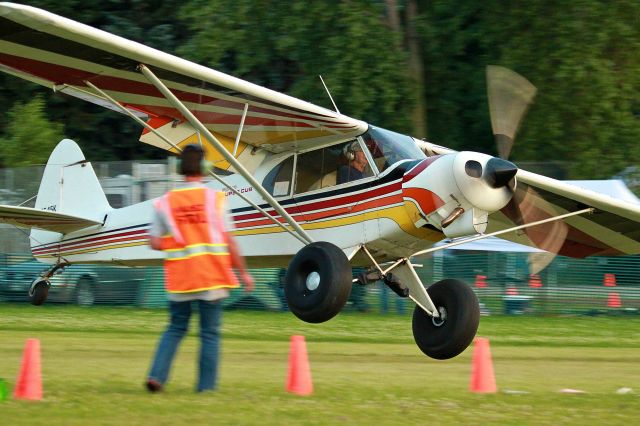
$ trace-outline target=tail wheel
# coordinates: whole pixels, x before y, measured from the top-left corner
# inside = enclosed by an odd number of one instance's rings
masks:
[[[426,356],[437,359],[448,359],[456,356],[465,350],[472,341],[477,331],[480,315],[479,303],[477,297],[471,288],[462,282],[454,279],[445,279],[430,286],[427,291],[441,317],[435,318],[427,314],[423,309],[416,305],[413,316],[413,333],[416,344]]]
[[[39,306],[43,304],[47,298],[50,286],[50,282],[46,280],[39,281],[30,288],[29,293],[30,303],[33,305]]]
[[[76,285],[75,296],[76,303],[81,306],[92,306],[95,302],[95,289],[94,284],[92,279],[88,277],[81,277],[78,281]]]
[[[339,313],[347,301],[352,287],[352,273],[349,260],[340,248],[328,242],[314,242],[301,249],[294,257],[288,267],[285,278],[285,295],[290,310],[301,320],[311,323],[319,323],[327,321]]]

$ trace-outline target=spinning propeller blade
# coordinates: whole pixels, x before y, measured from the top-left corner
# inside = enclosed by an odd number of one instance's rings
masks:
[[[506,68],[498,66],[487,66],[486,73],[488,97],[492,127],[497,145],[499,157],[504,159],[508,158],[512,148],[515,136],[522,118],[526,112],[536,93],[536,88],[528,80],[516,73]]]
[[[519,126],[528,108],[536,94],[537,90],[528,80],[516,73],[506,68],[498,66],[488,66],[486,71],[488,98],[492,128],[497,146],[498,155],[502,159],[507,159],[510,155]],[[528,238],[539,248],[549,253],[533,253],[529,257],[530,273],[535,274],[545,268],[553,259],[562,247],[569,229],[565,223],[558,221],[554,221],[546,224],[528,228],[520,232],[525,232]],[[502,210],[516,225],[520,225],[552,217],[558,214],[555,208],[545,201],[530,187],[517,187],[509,204]],[[501,170],[497,158],[495,175],[501,182],[505,179],[510,180],[509,173]]]

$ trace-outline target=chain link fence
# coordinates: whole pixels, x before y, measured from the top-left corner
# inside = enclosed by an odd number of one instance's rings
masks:
[[[577,259],[558,256],[538,275],[530,276],[528,266],[529,254],[520,252],[445,250],[428,257],[414,259],[415,263],[424,265],[417,271],[426,286],[445,278],[459,279],[473,287],[480,300],[483,314],[489,315],[626,314],[637,314],[640,307],[640,280],[637,273],[640,263],[640,256],[604,257]],[[163,307],[167,304],[163,286],[163,272],[161,267],[134,268],[100,265],[71,265],[62,274],[54,275],[48,301],[55,303],[128,305],[148,308]],[[176,164],[172,157],[165,161],[143,162],[100,162],[93,165],[112,207],[121,207],[159,196],[172,187],[180,178],[175,174]],[[0,263],[0,301],[26,301],[29,284],[48,266],[34,260],[30,255],[28,232],[8,225],[0,225]],[[257,288],[251,295],[235,289],[224,304],[229,309],[244,309],[287,310],[282,284],[284,269],[251,269]],[[354,285],[345,310],[349,311],[386,313],[403,315],[412,313],[413,303],[397,296],[382,283],[366,286]],[[0,204],[33,206],[44,167],[26,167],[0,170]]]

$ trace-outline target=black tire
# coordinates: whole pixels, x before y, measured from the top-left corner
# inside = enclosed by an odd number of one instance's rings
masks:
[[[438,311],[445,315],[444,322],[438,318],[433,318],[417,305],[414,310],[412,324],[414,339],[417,345],[424,354],[432,358],[441,360],[453,358],[465,350],[473,340],[478,328],[480,317],[480,309],[477,297],[471,288],[462,282],[454,279],[445,279],[430,286],[427,291]]]
[[[75,302],[80,306],[86,306],[84,307],[92,306],[95,302],[95,288],[93,279],[85,276],[80,278],[76,283],[75,296]]]
[[[43,280],[36,283],[30,291],[29,294],[30,303],[33,305],[38,306],[42,305],[47,299],[48,293],[50,286],[50,282]]]
[[[327,321],[337,315],[346,303],[350,295],[352,284],[352,274],[349,260],[340,248],[328,242],[314,242],[301,249],[294,257],[288,267],[285,277],[285,296],[290,310],[301,320],[311,323],[319,323]]]

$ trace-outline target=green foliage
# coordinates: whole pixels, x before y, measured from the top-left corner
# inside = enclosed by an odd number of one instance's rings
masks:
[[[279,2],[244,0],[222,0],[214,2],[203,0],[191,0],[180,10],[180,17],[193,32],[193,36],[178,52],[190,59],[253,82],[300,98],[333,109],[317,75],[322,75],[341,112],[394,130],[409,132],[409,116],[413,102],[411,87],[406,70],[406,56],[400,48],[400,40],[383,22],[383,7],[362,1],[347,2],[335,1],[305,1]]]
[[[62,124],[51,122],[45,117],[45,102],[42,96],[38,96],[25,104],[17,102],[7,114],[9,123],[4,137],[0,139],[0,162],[5,167],[12,167],[33,165],[45,163],[56,144],[63,138],[64,128]]]
[[[455,2],[433,2],[423,5],[421,18],[426,54],[427,78],[430,82],[430,126],[432,139],[456,147],[472,148],[484,145],[486,149],[492,144],[487,113],[483,68],[489,64],[503,65],[525,76],[539,89],[536,101],[524,121],[513,152],[513,160],[546,161],[551,160],[572,161],[569,178],[605,178],[640,160],[640,128],[638,94],[640,83],[640,57],[636,54],[640,45],[640,29],[637,19],[640,14],[640,2],[623,1],[613,4],[587,0],[564,3],[546,1],[536,2],[516,1],[507,3],[495,0],[480,4],[472,1]]]
[[[29,4],[193,60],[213,68],[293,96],[333,109],[317,75],[323,76],[341,112],[396,131],[411,133],[411,112],[419,96],[426,98],[429,140],[453,148],[495,153],[486,99],[485,66],[489,64],[505,65],[529,79],[538,89],[537,99],[522,124],[511,158],[516,161],[551,161],[571,163],[567,178],[606,178],[640,162],[640,103],[638,93],[640,85],[640,2],[629,0],[606,2],[598,0],[578,0],[573,2],[531,1],[407,1],[324,0],[277,2],[266,0],[189,0],[179,5],[165,0],[98,1],[71,1],[33,0]],[[48,119],[68,123],[67,134],[100,160],[163,157],[165,153],[136,142],[141,128],[123,116],[64,96],[46,97]],[[424,67],[425,93],[418,93],[410,76],[405,36],[387,25],[387,8],[395,5],[403,27],[407,27],[406,9],[414,2],[418,5],[416,24]],[[15,101],[25,103],[42,89],[7,75],[0,75],[0,105],[8,111]],[[7,137],[10,121],[5,113],[0,118],[0,137]]]

